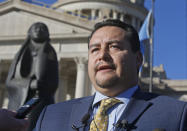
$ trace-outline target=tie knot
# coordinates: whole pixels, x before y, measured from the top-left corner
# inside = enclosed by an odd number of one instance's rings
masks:
[[[116,104],[120,102],[120,100],[113,98],[110,98],[102,100],[96,115],[94,117],[93,121],[91,123],[90,127],[90,131],[107,131],[108,124],[108,120],[109,116],[107,114],[107,110]]]
[[[120,100],[119,100],[115,98],[109,98],[102,100],[100,106],[100,111],[103,112],[104,115],[108,110],[109,109],[113,106],[118,103],[120,103]]]

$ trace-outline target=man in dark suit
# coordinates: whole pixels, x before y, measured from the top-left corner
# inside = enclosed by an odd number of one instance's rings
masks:
[[[166,96],[161,96],[149,93],[142,92],[138,86],[138,77],[139,69],[142,63],[142,55],[140,51],[140,44],[138,34],[136,30],[132,26],[118,20],[106,20],[106,21],[96,24],[94,29],[89,39],[88,62],[88,70],[90,79],[97,92],[92,96],[67,101],[46,107],[41,114],[36,127],[35,131],[71,131],[75,130],[80,131],[115,131],[123,130],[128,131],[187,131],[187,103],[175,100]]]

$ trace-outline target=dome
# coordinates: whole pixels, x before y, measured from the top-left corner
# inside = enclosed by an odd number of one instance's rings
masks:
[[[97,22],[107,18],[118,19],[119,19],[126,22],[132,24],[138,31],[141,26],[146,15],[148,11],[147,10],[144,6],[144,0],[60,0],[54,4],[53,7],[55,9],[58,11],[65,11],[66,13],[88,19],[89,20]]]

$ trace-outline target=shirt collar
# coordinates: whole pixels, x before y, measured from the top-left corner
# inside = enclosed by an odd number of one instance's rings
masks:
[[[115,98],[119,100],[124,103],[127,103],[125,102],[131,98],[131,97],[135,92],[138,88],[137,84],[136,86],[133,87],[128,89],[129,90],[127,90],[123,92],[117,96]],[[109,98],[109,97],[104,95],[97,91],[96,92],[92,106],[92,109],[95,105],[96,104],[102,100],[105,99]]]

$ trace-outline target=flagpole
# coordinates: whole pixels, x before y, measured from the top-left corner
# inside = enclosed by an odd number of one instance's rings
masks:
[[[152,17],[151,24],[151,31],[150,46],[150,79],[149,88],[149,92],[152,92],[153,84],[153,53],[154,49],[153,51],[154,41],[154,28],[153,30],[154,26],[154,0],[152,0],[152,15],[151,19]]]

